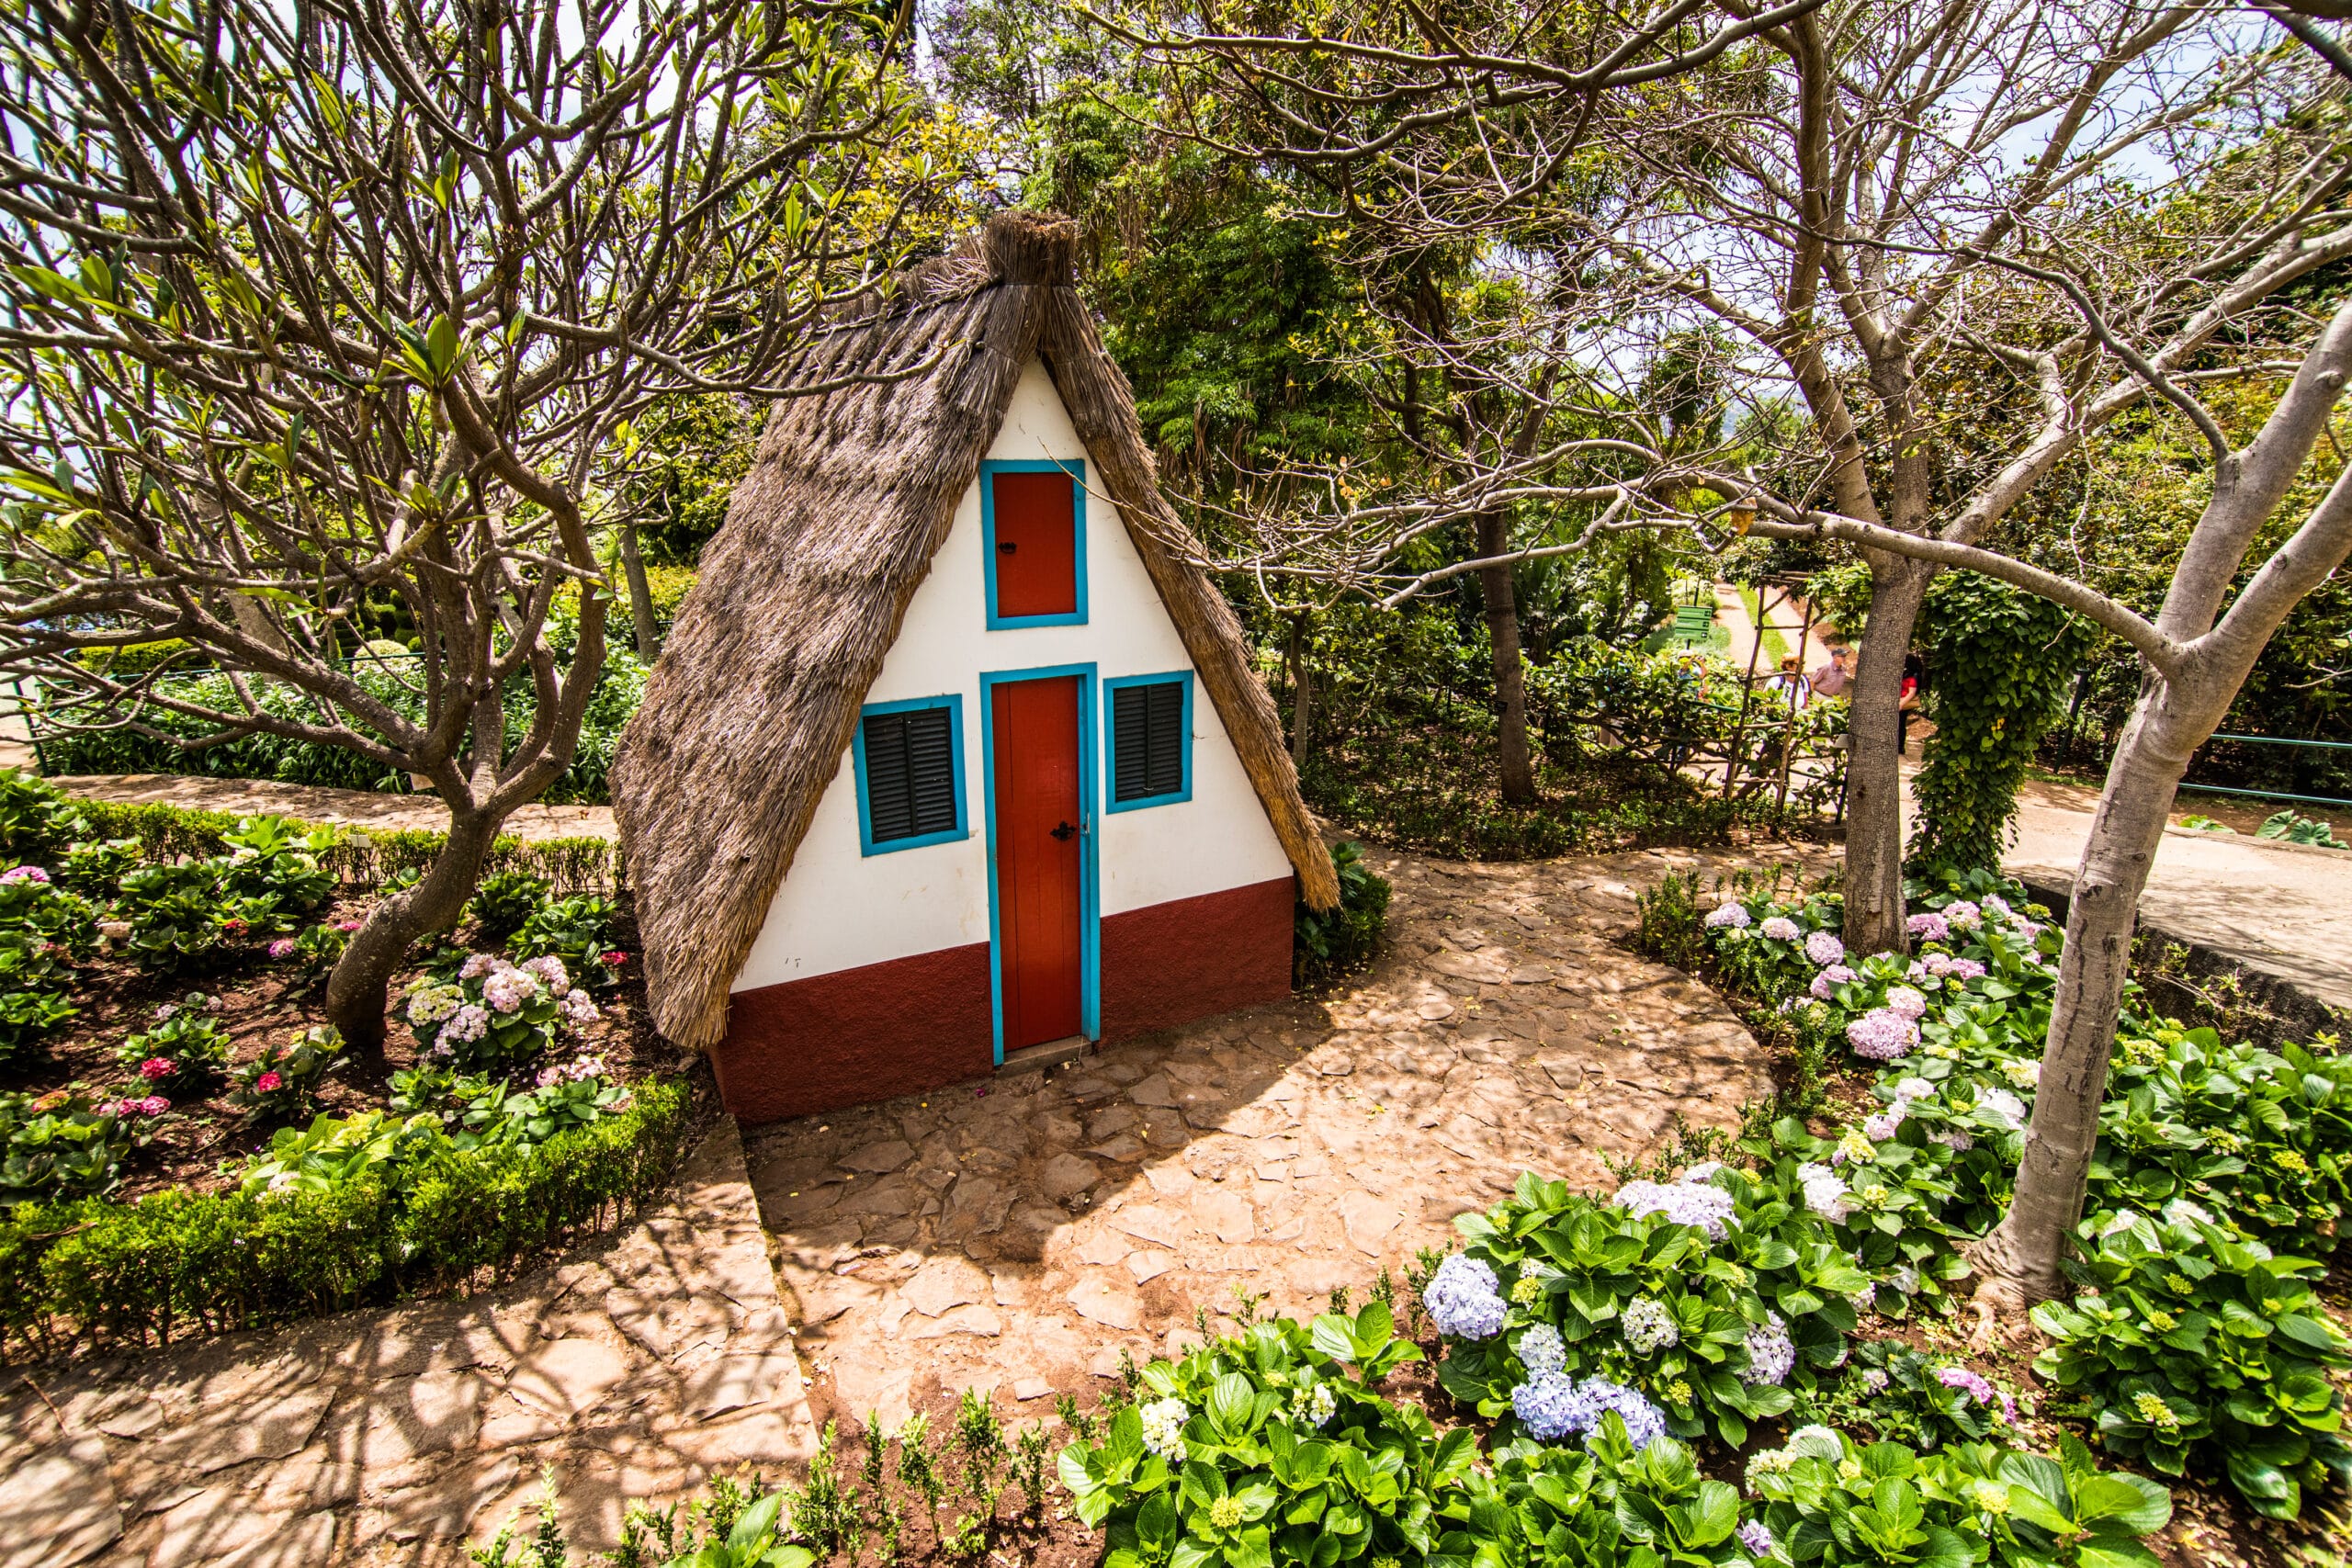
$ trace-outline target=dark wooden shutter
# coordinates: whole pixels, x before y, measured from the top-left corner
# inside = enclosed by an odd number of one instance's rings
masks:
[[[1183,687],[1181,680],[1114,688],[1114,799],[1126,801],[1178,793],[1183,789]]]
[[[875,843],[955,830],[958,826],[954,782],[953,734],[950,711],[942,706],[866,716],[864,720],[870,837]]]

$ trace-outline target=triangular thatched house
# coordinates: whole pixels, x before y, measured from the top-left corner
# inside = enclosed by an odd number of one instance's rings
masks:
[[[1137,1033],[1287,994],[1295,897],[1329,908],[1338,890],[1238,624],[1160,493],[1125,379],[1105,353],[1074,285],[1074,231],[1061,220],[1005,213],[949,256],[905,275],[881,304],[822,335],[796,378],[835,389],[778,404],[624,739],[613,789],[657,1022],[669,1038],[712,1054],[729,1108],[753,1121],[828,1108],[984,1075],[1016,1054]]]

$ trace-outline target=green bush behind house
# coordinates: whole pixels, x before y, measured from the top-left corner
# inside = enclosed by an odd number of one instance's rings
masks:
[[[372,1178],[324,1190],[273,1194],[164,1192],[126,1203],[99,1199],[17,1205],[0,1219],[0,1349],[50,1356],[75,1346],[155,1346],[206,1334],[256,1328],[441,1289],[468,1289],[508,1275],[546,1247],[616,1225],[667,1180],[694,1126],[692,1090],[682,1080],[642,1083],[628,1111],[523,1149],[440,1150],[401,1170],[395,1186]]]

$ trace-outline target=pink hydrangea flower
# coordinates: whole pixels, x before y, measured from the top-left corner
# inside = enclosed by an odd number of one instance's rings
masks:
[[[1982,923],[1982,911],[1979,906],[1970,901],[1959,900],[1947,905],[1940,913],[1951,930],[1961,931],[1978,929]]]
[[[1857,971],[1842,964],[1834,964],[1817,972],[1809,987],[1810,994],[1817,998],[1826,1000],[1830,998],[1836,987],[1849,983],[1858,977]]]
[[[1907,1020],[1916,1021],[1923,1016],[1928,1007],[1927,998],[1918,991],[1907,987],[1893,987],[1885,995],[1885,1007]]]
[[[273,960],[282,960],[292,955],[296,952],[297,944],[292,938],[280,938],[269,942],[266,954]]]
[[[254,1088],[257,1092],[264,1093],[275,1092],[283,1087],[284,1081],[282,1075],[274,1070],[262,1072],[254,1081]]]
[[[1944,916],[1934,912],[1923,912],[1910,915],[1906,921],[1906,931],[1912,936],[1933,942],[1948,942],[1951,935],[1950,927]]]
[[[628,955],[625,951],[614,950],[605,952],[601,954],[601,960],[606,966],[618,967],[624,965],[628,960]]]
[[[1804,947],[1807,958],[1817,966],[1826,966],[1842,963],[1847,953],[1842,941],[1835,934],[1826,931],[1815,931],[1806,936]]]
[[[1759,924],[1758,931],[1763,937],[1776,941],[1793,942],[1799,939],[1802,931],[1793,919],[1782,915],[1776,915],[1768,918]]]
[[[334,922],[334,929],[345,932],[355,932],[362,929],[363,922],[356,919],[345,919]]]
[[[1879,1008],[1847,1024],[1846,1032],[1850,1046],[1857,1055],[1874,1060],[1894,1060],[1905,1055],[1920,1043],[1917,1024],[1889,1008]]]
[[[167,1058],[153,1057],[142,1062],[138,1070],[141,1077],[152,1082],[171,1077],[176,1070],[176,1065]]]
[[[0,883],[24,883],[47,884],[51,880],[44,868],[33,864],[21,864],[5,873],[0,873]]]

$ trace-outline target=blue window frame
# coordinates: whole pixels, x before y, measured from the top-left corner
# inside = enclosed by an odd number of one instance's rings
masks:
[[[869,856],[967,839],[971,833],[965,786],[964,738],[960,694],[865,705],[852,741],[862,855]]]
[[[1110,678],[1104,681],[1106,811],[1117,812],[1190,801],[1193,784],[1193,672],[1183,671]]]
[[[1084,460],[1031,459],[983,460],[979,479],[982,519],[987,628],[990,630],[1088,624],[1087,500]],[[994,478],[1001,473],[1037,473],[1060,472],[1069,475],[1071,483],[1072,529],[1071,551],[1075,590],[1074,609],[1067,613],[1001,617],[997,612],[999,602],[998,566],[1000,547],[997,533]]]

